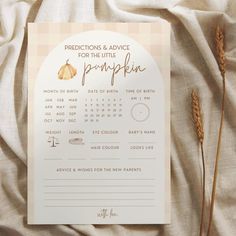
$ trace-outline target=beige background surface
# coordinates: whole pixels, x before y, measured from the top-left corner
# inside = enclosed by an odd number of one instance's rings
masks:
[[[226,39],[227,77],[227,97],[226,120],[223,133],[222,154],[220,163],[215,212],[212,231],[212,235],[232,236],[236,234],[236,186],[235,182],[236,174],[236,150],[235,146],[236,136],[236,41],[236,0],[174,0],[170,1],[152,0],[45,0],[32,1],[28,0],[1,0],[0,6],[0,136],[0,235],[46,236],[57,235],[63,236],[86,235],[96,236],[129,235],[138,235],[152,236],[156,235],[173,236],[180,236],[198,235],[198,230],[200,210],[200,191],[201,181],[200,154],[191,120],[190,93],[193,88],[198,89],[203,104],[205,132],[205,148],[207,159],[207,207],[209,207],[209,201],[217,135],[220,112],[221,78],[214,55],[214,34],[216,26],[220,24],[225,27]],[[28,226],[26,222],[26,196],[27,128],[27,33],[26,22],[54,21],[67,22],[123,21],[121,22],[155,21],[162,17],[172,23],[171,80],[171,136],[172,200],[171,204],[172,214],[172,225],[161,226],[157,225],[120,225],[106,226],[84,225],[32,226]]]

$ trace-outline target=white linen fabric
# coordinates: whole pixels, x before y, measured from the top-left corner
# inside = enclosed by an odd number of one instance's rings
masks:
[[[106,236],[118,235],[173,236],[183,236],[198,235],[201,203],[201,161],[200,152],[192,122],[190,94],[192,89],[197,89],[201,99],[204,116],[206,165],[207,165],[207,210],[209,205],[216,146],[217,136],[219,127],[222,81],[214,53],[214,39],[215,29],[218,24],[224,27],[225,33],[227,67],[226,78],[227,90],[225,120],[217,187],[217,192],[212,231],[212,236],[236,236],[236,150],[235,146],[236,134],[236,0],[230,0],[130,0],[1,0],[0,5],[0,185],[0,236],[73,236],[77,235]],[[172,23],[171,50],[171,156],[172,193],[171,208],[172,223],[168,225],[50,225],[35,226],[28,225],[26,219],[27,181],[27,22],[94,22],[99,21],[106,22],[110,21],[133,22],[143,21],[148,22],[156,21],[162,18]]]

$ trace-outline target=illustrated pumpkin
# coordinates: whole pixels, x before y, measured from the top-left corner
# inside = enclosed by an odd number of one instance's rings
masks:
[[[61,66],[61,67],[58,72],[58,78],[62,80],[69,80],[73,78],[76,74],[77,72],[75,68],[70,64],[68,62],[68,60],[67,60],[65,65]]]

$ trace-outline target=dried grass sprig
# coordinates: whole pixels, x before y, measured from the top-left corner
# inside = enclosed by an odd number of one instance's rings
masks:
[[[203,124],[201,112],[200,102],[199,97],[195,91],[193,90],[191,95],[192,97],[192,113],[193,119],[195,126],[198,138],[200,143],[203,143],[204,135]]]
[[[216,29],[215,39],[216,49],[217,60],[218,64],[222,77],[226,76],[225,75],[225,69],[226,65],[225,60],[224,41],[224,33],[222,29],[218,26]]]
[[[202,167],[203,171],[202,176],[202,194],[201,205],[202,203],[201,209],[201,213],[200,228],[199,235],[202,236],[203,232],[204,220],[205,200],[205,187],[206,183],[205,178],[206,174],[205,165],[204,148],[203,146],[204,136],[204,132],[202,115],[201,110],[200,101],[199,97],[195,91],[193,90],[191,95],[192,99],[192,114],[195,127],[198,139],[200,144],[202,161]]]
[[[211,235],[210,234],[213,216],[214,207],[216,191],[216,187],[218,171],[218,165],[220,157],[221,142],[224,119],[225,102],[226,90],[225,79],[226,65],[225,61],[224,40],[224,34],[223,30],[219,27],[217,27],[216,32],[215,38],[216,50],[218,66],[222,76],[222,84],[223,82],[222,90],[221,111],[220,128],[219,126],[216,154],[214,170],[213,182],[212,187],[211,201],[209,217],[209,221],[208,225],[207,236]]]

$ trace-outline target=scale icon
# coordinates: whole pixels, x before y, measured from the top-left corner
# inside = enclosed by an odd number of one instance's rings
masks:
[[[59,142],[58,138],[57,138],[53,136],[49,136],[48,140],[47,140],[49,144],[50,142],[50,147],[56,147],[59,143]]]

